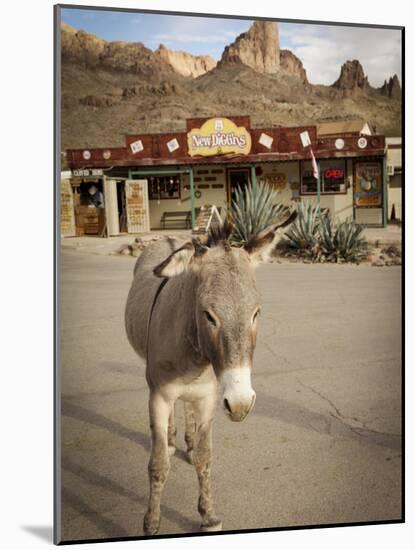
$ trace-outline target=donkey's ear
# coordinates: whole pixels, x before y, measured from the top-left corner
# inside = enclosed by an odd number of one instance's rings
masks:
[[[153,272],[156,276],[161,277],[168,278],[176,276],[187,270],[195,263],[196,259],[200,258],[208,249],[195,239],[192,239],[192,241],[188,241],[181,247],[168,256],[164,261],[154,268]]]
[[[243,248],[248,252],[255,264],[268,260],[270,252],[275,248],[280,236],[278,230],[288,226],[297,218],[297,212],[293,211],[283,222],[269,226],[251,238]]]

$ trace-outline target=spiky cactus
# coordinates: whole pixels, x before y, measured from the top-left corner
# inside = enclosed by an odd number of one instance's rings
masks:
[[[229,213],[230,220],[233,224],[232,241],[238,245],[242,245],[248,242],[252,236],[256,235],[260,231],[277,222],[288,211],[287,207],[277,202],[277,193],[268,185],[264,183],[247,184],[243,189],[238,186],[235,192],[235,198]]]

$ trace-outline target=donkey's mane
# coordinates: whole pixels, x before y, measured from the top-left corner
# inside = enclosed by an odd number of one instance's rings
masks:
[[[211,248],[221,246],[227,248],[231,246],[229,240],[233,230],[233,226],[230,220],[227,218],[220,224],[212,224],[209,229],[206,245]]]

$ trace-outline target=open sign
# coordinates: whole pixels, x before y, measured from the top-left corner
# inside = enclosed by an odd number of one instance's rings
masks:
[[[343,179],[344,177],[344,170],[340,169],[327,169],[325,172],[325,178],[328,179]]]

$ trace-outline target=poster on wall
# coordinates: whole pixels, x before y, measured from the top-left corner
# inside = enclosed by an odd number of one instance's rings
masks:
[[[149,231],[149,214],[148,191],[147,180],[127,180],[125,184],[126,201],[127,223],[128,232],[135,233],[145,232]]]
[[[382,174],[382,166],[381,162],[357,162],[355,166],[356,173],[355,200],[356,207],[381,206],[382,204],[383,187]]]
[[[402,521],[401,325],[400,267],[369,269],[368,249],[352,221],[344,219],[352,201],[347,167],[356,161],[356,205],[373,206],[382,204],[382,164],[367,160],[382,158],[386,132],[392,133],[401,117],[399,86],[402,29],[263,18],[251,2],[252,15],[243,17],[57,5],[55,9],[57,62],[56,141],[65,153],[56,171],[69,172],[55,209],[64,234],[58,248],[55,390],[55,542],[61,544],[174,537],[240,533]],[[378,137],[369,136],[363,149],[342,130],[345,143],[318,136],[317,127],[326,115],[351,128],[352,118],[368,104],[378,124]],[[74,242],[64,241],[73,231],[73,211],[78,202],[86,224],[95,228],[91,217],[106,213],[107,230],[79,234]],[[364,71],[354,60],[364,53],[369,86],[345,97],[346,76]],[[320,166],[320,181],[312,175],[310,146]],[[382,89],[383,80],[396,73],[397,77]],[[331,85],[338,74],[341,87]],[[76,177],[77,193],[70,195]]]

